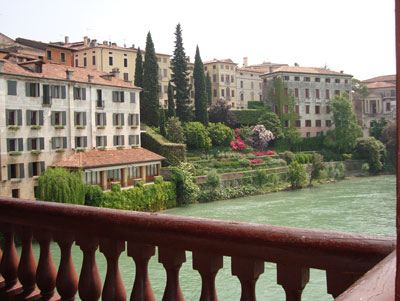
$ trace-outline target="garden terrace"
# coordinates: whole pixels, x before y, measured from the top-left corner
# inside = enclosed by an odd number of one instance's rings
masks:
[[[394,300],[394,289],[395,239],[391,238],[349,233],[324,231],[185,217],[96,208],[83,206],[16,199],[0,197],[0,231],[5,238],[0,268],[0,300],[34,300],[40,296],[45,300],[73,300],[77,292],[82,300],[98,300],[101,295],[103,300],[126,300],[129,294],[132,300],[155,300],[148,277],[147,264],[158,247],[158,260],[164,267],[167,277],[163,300],[184,300],[179,283],[179,269],[186,260],[185,251],[193,252],[193,268],[199,272],[202,280],[200,300],[217,300],[214,278],[223,264],[223,256],[231,257],[231,274],[239,278],[242,290],[240,300],[256,300],[255,287],[259,275],[263,273],[265,262],[277,263],[277,283],[285,289],[287,300],[301,300],[301,294],[309,279],[309,268],[326,270],[328,293],[336,298],[365,273],[376,267],[346,293],[370,300]],[[132,291],[127,291],[122,282],[118,264],[119,255],[126,250],[137,266]],[[74,267],[70,253],[73,242],[79,245],[84,255],[79,278]],[[107,273],[102,285],[96,266],[95,253],[98,247],[107,260]],[[52,259],[49,246],[54,240],[61,249],[60,265],[57,270]],[[32,251],[32,237],[40,244],[40,255],[38,265]],[[14,243],[14,234],[21,240],[22,248],[21,259],[17,254]],[[54,295],[56,287],[60,297]]]

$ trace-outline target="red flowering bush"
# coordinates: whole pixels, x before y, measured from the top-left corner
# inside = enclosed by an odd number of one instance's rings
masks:
[[[251,164],[259,164],[263,163],[263,160],[259,158],[255,159],[249,160]]]
[[[242,150],[246,148],[246,144],[245,144],[240,136],[240,129],[236,128],[234,132],[235,136],[235,140],[234,140],[230,142],[230,146],[232,150]]]
[[[257,156],[274,155],[275,155],[275,152],[274,152],[270,150],[266,151],[261,151],[253,152],[254,155]]]

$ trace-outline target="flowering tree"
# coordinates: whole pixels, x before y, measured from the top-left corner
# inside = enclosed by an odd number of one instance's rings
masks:
[[[270,141],[275,139],[275,137],[272,132],[266,129],[264,125],[257,125],[253,128],[252,133],[253,131],[253,136],[251,139],[251,143],[254,148],[261,149],[267,148]]]
[[[235,135],[235,140],[231,141],[230,144],[232,150],[242,150],[246,148],[246,144],[243,141],[240,135],[241,133],[240,129],[236,128],[234,133]]]

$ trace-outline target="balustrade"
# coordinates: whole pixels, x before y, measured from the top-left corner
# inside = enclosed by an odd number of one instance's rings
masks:
[[[158,260],[164,267],[167,277],[164,294],[162,300],[184,300],[179,281],[179,270],[186,261],[186,250],[193,253],[193,269],[198,271],[202,279],[200,301],[218,301],[215,285],[216,275],[223,265],[223,256],[231,257],[231,271],[241,282],[241,301],[256,300],[255,286],[259,277],[264,271],[265,262],[277,263],[277,283],[282,286],[286,294],[286,300],[301,300],[301,294],[309,279],[309,268],[326,270],[328,292],[335,297],[340,295],[359,278],[383,259],[396,248],[394,239],[382,237],[336,232],[322,231],[204,219],[103,209],[82,206],[0,198],[0,230],[4,238],[3,249],[0,253],[0,300],[74,300],[77,292],[82,300],[126,300],[130,295],[130,300],[154,301],[155,297],[148,276],[148,262],[158,248]],[[122,281],[118,264],[119,257],[126,247],[128,256],[132,257],[136,268],[136,275],[132,275],[132,292],[127,292]],[[84,255],[79,278],[71,257],[71,248],[74,243],[79,246]],[[97,249],[106,257],[107,270],[103,288],[95,260]],[[50,244],[53,240],[61,250],[61,260],[57,271],[50,250]],[[32,251],[32,237],[38,241],[40,248],[38,265]],[[14,242],[14,233],[21,240],[21,255],[19,259]]]

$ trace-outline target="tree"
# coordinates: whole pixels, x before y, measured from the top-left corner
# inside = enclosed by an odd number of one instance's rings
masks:
[[[208,129],[209,135],[211,139],[213,147],[214,146],[228,146],[230,142],[234,139],[234,131],[230,128],[221,123],[210,123]]]
[[[382,132],[386,125],[387,125],[387,121],[382,117],[381,119],[377,121],[375,120],[372,121],[372,126],[370,129],[370,136],[372,136],[379,140],[383,139],[382,138]]]
[[[306,181],[306,174],[305,170],[304,165],[299,163],[296,161],[292,161],[289,165],[289,169],[287,175],[289,182],[291,183],[292,189],[299,188],[303,186]]]
[[[189,96],[190,91],[187,64],[187,59],[183,45],[182,36],[182,32],[180,24],[176,25],[175,38],[175,47],[173,55],[171,62],[171,69],[172,71],[171,80],[174,84],[175,95],[176,103],[176,116],[183,122],[192,121],[192,112],[190,106],[191,102]]]
[[[78,204],[82,205],[85,203],[85,199],[86,189],[80,172],[71,172],[64,168],[48,168],[46,172],[42,174],[39,178],[37,191],[39,200],[44,201],[63,203]]]
[[[317,153],[313,153],[312,160],[311,172],[310,179],[310,184],[311,186],[312,180],[320,179],[321,178],[322,172],[325,168],[324,162],[323,160],[323,156]]]
[[[185,143],[185,138],[183,129],[181,125],[181,123],[177,117],[169,117],[167,123],[167,139],[172,142],[177,143]]]
[[[382,134],[382,141],[388,149],[395,151],[396,145],[396,124],[394,123],[390,123],[383,129]]]
[[[160,134],[165,137],[166,135],[166,125],[165,114],[164,109],[161,109],[160,112]]]
[[[135,69],[134,84],[136,87],[140,87],[143,88],[143,64],[141,52],[140,47],[138,47],[136,60],[135,65]],[[139,95],[140,102],[138,103],[142,104],[143,102],[143,91],[141,91]],[[142,116],[142,106],[140,106],[140,112]]]
[[[324,142],[325,146],[333,149],[339,153],[351,153],[356,143],[357,138],[362,136],[362,128],[358,125],[356,117],[352,109],[352,105],[348,95],[349,94],[345,93],[341,96],[335,96],[335,98],[329,102],[329,107],[331,111],[333,116],[333,122],[335,129],[328,132],[327,136]]]
[[[206,85],[207,97],[207,101],[208,107],[212,105],[212,88],[211,79],[209,73],[210,72],[207,72],[206,79]]]
[[[296,128],[292,127],[294,128],[286,128],[284,131],[284,138],[280,141],[282,141],[282,145],[284,145],[289,149],[294,152],[298,150],[298,146],[303,140],[302,136],[301,138],[301,134]]]
[[[158,75],[158,65],[153,42],[149,31],[147,35],[145,57],[143,77],[143,101],[140,105],[142,113],[141,116],[141,120],[148,125],[153,126],[159,126],[159,99],[158,94],[159,90]]]
[[[179,166],[171,168],[171,180],[175,183],[176,189],[176,199],[178,204],[185,204],[196,203],[200,191],[198,185],[195,183],[194,168],[192,164],[180,162]]]
[[[199,49],[197,45],[193,73],[194,81],[195,97],[194,101],[195,111],[195,117],[196,121],[200,122],[207,127],[208,124],[207,97],[206,84],[204,74],[204,68],[203,63],[201,59]]]
[[[207,149],[211,147],[212,145],[210,137],[208,136],[208,132],[207,130],[202,123],[198,122],[188,122],[184,124],[184,130],[186,141],[187,146],[194,149],[200,148],[201,149]]]
[[[276,139],[279,139],[284,137],[283,133],[282,128],[281,122],[278,116],[278,115],[273,112],[267,111],[265,111],[260,117],[258,121],[258,124],[260,124],[264,125],[266,129],[270,130],[274,135]]]
[[[176,115],[175,106],[174,97],[174,93],[173,88],[170,81],[169,80],[168,87],[168,107],[167,118],[171,117],[175,117]]]
[[[214,104],[210,107],[209,112],[209,121],[214,123],[218,123],[219,122],[224,124],[228,126],[233,126],[236,122],[236,118],[232,112],[230,110],[231,106],[227,104],[224,100],[220,99]]]
[[[385,158],[386,152],[385,145],[384,147],[383,143],[373,137],[366,137],[357,139],[357,144],[356,142],[355,150],[358,155],[361,159],[367,160],[369,167],[370,172],[375,174],[382,170],[384,158]]]
[[[363,83],[359,80],[355,78],[352,78],[352,90],[354,93],[355,98],[358,99],[365,98],[368,94],[368,87]]]

